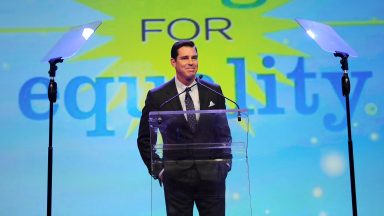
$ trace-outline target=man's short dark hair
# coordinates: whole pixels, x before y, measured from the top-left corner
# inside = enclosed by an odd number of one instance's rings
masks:
[[[178,49],[185,46],[190,47],[194,47],[196,51],[197,54],[197,49],[193,41],[185,40],[180,40],[182,41],[178,41],[174,43],[171,49],[171,58],[176,59],[178,55]]]

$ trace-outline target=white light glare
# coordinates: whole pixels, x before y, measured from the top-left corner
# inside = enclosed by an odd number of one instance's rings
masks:
[[[82,35],[85,40],[88,40],[93,33],[94,33],[94,30],[90,28],[84,28],[83,31]]]
[[[310,30],[307,30],[306,33],[313,39],[317,38],[316,37],[315,33]]]

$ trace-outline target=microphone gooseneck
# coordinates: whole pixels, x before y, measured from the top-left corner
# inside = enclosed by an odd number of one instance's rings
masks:
[[[186,92],[188,92],[192,90],[190,89],[198,84],[197,82],[191,86],[186,88],[181,92],[175,95],[161,104],[159,107],[158,113],[159,111],[160,113],[160,111],[162,107],[170,102],[182,94]],[[161,124],[162,120],[161,116],[160,115],[159,113],[158,115],[158,124]],[[198,76],[201,77],[202,77],[202,75]]]
[[[196,83],[191,86],[186,88],[181,92],[175,95],[161,104],[159,107],[158,113],[159,111],[160,113],[161,108],[182,94],[186,92],[188,92],[192,90],[190,89],[196,85],[200,85],[206,88],[216,94],[219,95],[229,101],[236,105],[237,109],[240,110],[240,108],[238,104],[236,102],[229,98],[225,96],[219,92],[204,84],[200,82],[200,79],[202,79],[203,75],[199,75],[199,76],[195,78]],[[161,124],[162,120],[162,119],[159,113],[158,118],[158,124]],[[238,121],[241,121],[241,114],[239,110],[238,113]]]
[[[191,86],[186,88],[181,92],[178,94],[177,94],[161,104],[159,107],[159,110],[165,105],[167,104],[182,94],[188,91],[191,91],[191,88],[195,86],[196,85],[198,84],[196,82],[195,84]]]
[[[197,84],[202,86],[215,93],[216,94],[221,96],[227,100],[231,101],[232,103],[236,105],[237,109],[239,110],[238,113],[238,121],[241,121],[240,107],[239,106],[236,102],[229,98],[225,96],[219,92],[200,82],[200,80],[203,76],[204,75],[199,75],[199,78],[196,77],[195,79]]]

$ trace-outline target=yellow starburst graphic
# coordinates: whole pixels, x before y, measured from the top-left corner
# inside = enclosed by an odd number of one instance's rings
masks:
[[[170,58],[170,48],[174,41],[180,39],[191,39],[196,42],[199,53],[200,68],[199,73],[206,75],[222,86],[225,95],[236,100],[240,94],[242,98],[249,96],[262,105],[266,105],[266,96],[264,91],[255,80],[255,75],[262,74],[273,74],[279,84],[293,86],[293,82],[286,77],[284,73],[271,66],[266,68],[265,55],[292,56],[306,56],[305,54],[288,46],[289,41],[286,39],[281,43],[268,38],[268,34],[297,28],[299,27],[292,19],[281,19],[268,16],[266,14],[287,4],[290,0],[276,0],[272,1],[262,0],[198,0],[191,2],[150,0],[134,1],[122,1],[78,0],[81,4],[105,14],[110,19],[104,20],[96,34],[109,39],[106,43],[75,58],[77,60],[111,58],[116,59],[109,67],[100,71],[99,77],[124,77],[137,82],[137,89],[133,90],[125,85],[113,96],[113,100],[108,105],[109,112],[122,105],[126,102],[129,110],[136,110],[132,120],[127,132],[128,137],[137,128],[139,111],[143,105],[146,91],[154,87],[154,81],[158,85],[160,81],[170,79],[175,73],[169,62]],[[16,26],[0,29],[1,34],[47,33],[67,31],[65,27],[25,27]],[[349,26],[384,25],[384,20],[373,19],[364,21],[322,21],[333,26]],[[243,63],[242,67],[245,78],[240,83],[237,79],[237,65],[232,60],[239,60]],[[246,105],[244,100],[241,109],[248,105],[253,108],[251,103]],[[4,62],[4,68],[12,67]],[[234,108],[233,104],[228,104],[230,108]],[[91,86],[83,88],[90,90]]]
[[[145,78],[149,76],[163,76],[168,79],[175,75],[170,65],[170,48],[176,39],[193,39],[197,45],[199,54],[199,71],[209,76],[222,86],[224,93],[228,96],[234,98],[236,94],[234,90],[235,82],[234,65],[228,64],[228,58],[240,58],[246,60],[246,90],[248,94],[262,104],[266,101],[265,94],[261,88],[251,76],[252,73],[269,74],[276,74],[277,81],[289,85],[293,85],[292,81],[286,78],[283,73],[274,68],[266,69],[262,63],[262,54],[270,54],[296,56],[304,56],[304,54],[285,45],[267,38],[265,34],[294,28],[298,25],[294,21],[263,16],[266,13],[289,2],[285,0],[267,1],[252,8],[235,8],[223,1],[214,1],[198,0],[185,4],[178,1],[162,1],[158,0],[136,1],[116,1],[109,3],[102,1],[80,0],[81,3],[111,16],[111,20],[106,20],[96,34],[112,38],[109,42],[77,58],[79,60],[112,57],[117,57],[117,61],[101,73],[100,77],[109,77],[132,76],[137,78],[140,90],[136,98],[141,98],[139,104],[143,105],[145,94],[148,90],[154,87],[151,83],[146,82]],[[122,87],[120,91],[109,105],[108,109],[111,111],[132,96]],[[246,5],[247,1],[237,1],[238,6]],[[133,132],[132,125],[138,125],[135,119],[131,124],[129,131]]]

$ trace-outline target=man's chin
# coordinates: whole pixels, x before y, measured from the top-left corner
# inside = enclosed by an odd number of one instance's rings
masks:
[[[191,73],[188,77],[189,80],[194,80],[196,76],[196,73]]]

